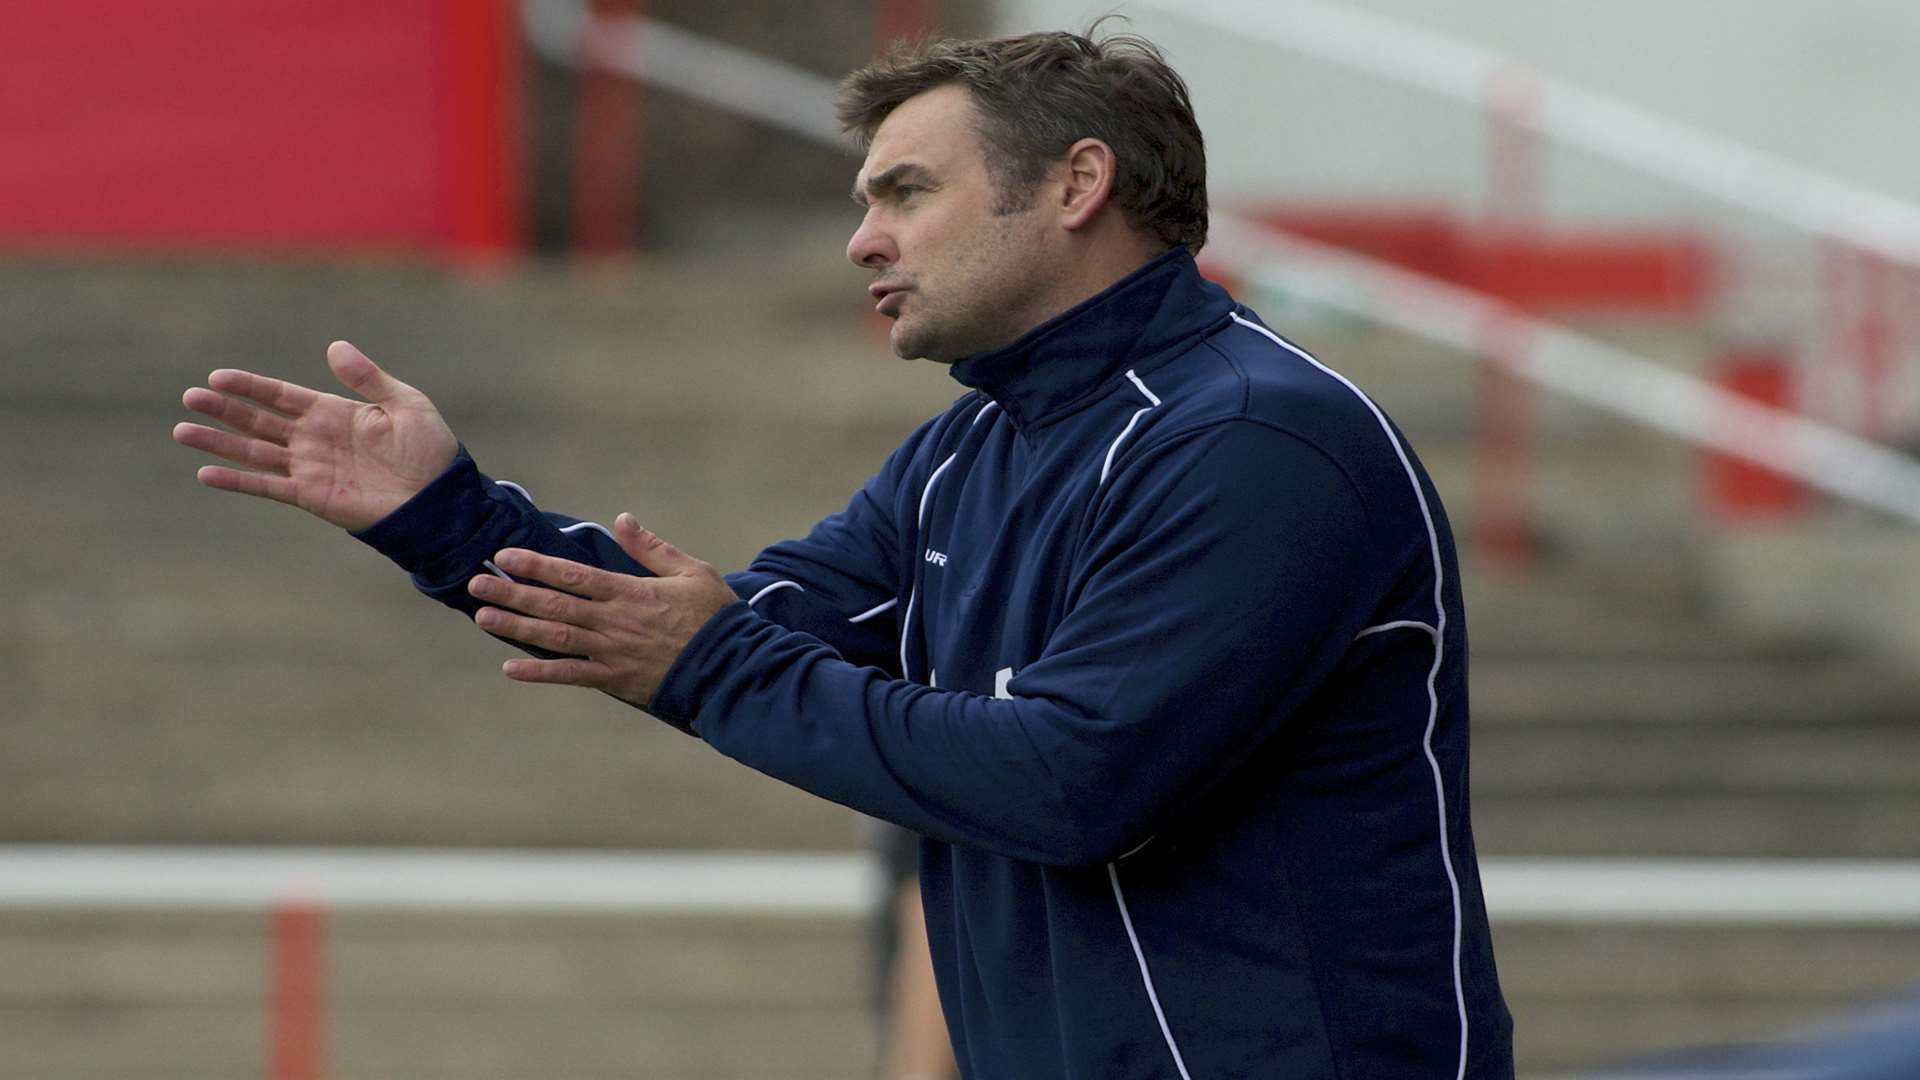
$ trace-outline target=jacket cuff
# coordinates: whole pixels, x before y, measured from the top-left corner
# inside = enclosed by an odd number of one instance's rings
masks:
[[[430,564],[450,554],[481,529],[492,511],[485,481],[463,444],[446,470],[399,507],[374,524],[350,535],[369,546],[414,575]]]
[[[695,724],[702,700],[718,678],[723,677],[733,665],[730,656],[740,639],[759,627],[770,626],[742,600],[728,604],[707,621],[695,634],[667,671],[646,710],[655,717],[692,734],[698,734]]]

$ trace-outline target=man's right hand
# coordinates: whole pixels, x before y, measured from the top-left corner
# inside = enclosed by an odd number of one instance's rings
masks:
[[[385,373],[354,346],[342,341],[330,345],[326,359],[337,381],[367,400],[363,402],[240,370],[222,369],[209,374],[208,388],[190,388],[182,398],[187,408],[224,423],[230,432],[189,422],[172,429],[175,441],[246,467],[202,466],[196,478],[209,487],[262,497],[296,506],[340,527],[357,531],[378,522],[444,471],[455,457],[459,444],[441,415],[423,393]]]

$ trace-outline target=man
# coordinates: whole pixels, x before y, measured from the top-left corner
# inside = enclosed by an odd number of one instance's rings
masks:
[[[1193,267],[1206,227],[1204,153],[1183,82],[1144,40],[1040,34],[994,41],[945,41],[896,54],[848,77],[840,114],[868,151],[854,191],[866,214],[849,245],[901,356],[943,361],[971,392],[912,434],[842,511],[725,579],[621,515],[613,531],[538,510],[480,473],[426,399],[342,342],[328,350],[333,373],[366,404],[242,372],[216,371],[185,403],[235,430],[181,424],[177,439],[250,468],[203,467],[203,483],[291,503],[350,530],[413,573],[418,587],[537,655],[505,663],[508,678],[595,687],[637,705],[756,769],[922,834],[923,901],[942,1000],[963,1074],[973,1078],[1510,1077],[1510,1021],[1497,984],[1468,819],[1465,636],[1451,537],[1435,491],[1397,430],[1353,385],[1271,331]]]

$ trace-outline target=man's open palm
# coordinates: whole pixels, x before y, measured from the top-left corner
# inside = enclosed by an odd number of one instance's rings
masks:
[[[210,487],[263,497],[298,507],[348,530],[365,529],[390,513],[446,469],[456,454],[458,441],[426,395],[387,374],[351,344],[335,341],[326,354],[335,379],[367,400],[359,401],[240,370],[220,369],[208,375],[208,388],[190,388],[182,398],[187,408],[223,423],[229,432],[195,423],[178,423],[172,435],[180,443],[245,467],[209,465],[198,470],[198,481]]]

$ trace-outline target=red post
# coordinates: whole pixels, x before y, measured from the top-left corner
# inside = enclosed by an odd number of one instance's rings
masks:
[[[1890,305],[1890,369],[1887,389],[1889,412],[1889,440],[1911,451],[1920,443],[1920,400],[1916,400],[1915,393],[1920,387],[1920,263],[1890,264],[1892,301]]]
[[[1859,366],[1862,401],[1861,432],[1868,439],[1883,440],[1889,431],[1889,397],[1893,362],[1894,341],[1889,267],[1885,258],[1870,252],[1861,252],[1856,255],[1859,263],[1859,309],[1855,332],[1856,357]]]
[[[1864,431],[1866,410],[1864,388],[1860,382],[1859,346],[1860,294],[1857,281],[1860,262],[1855,250],[1839,240],[1827,240],[1822,246],[1822,270],[1823,314],[1820,349],[1809,370],[1810,384],[1823,388],[1816,411],[1855,432]]]
[[[1809,375],[1816,385],[1824,382],[1828,388],[1815,410],[1825,418],[1845,417],[1841,422],[1851,429],[1854,419],[1851,408],[1843,410],[1835,407],[1840,403],[1829,397],[1841,368],[1840,361],[1849,351],[1850,308],[1847,289],[1849,262],[1847,249],[1837,240],[1825,240],[1820,247],[1821,319],[1818,347],[1812,359]]]
[[[524,230],[522,218],[519,43],[513,10],[502,1],[440,0],[443,118],[441,159],[447,240],[454,255],[485,260],[502,255],[521,245]]]
[[[1487,178],[1489,219],[1493,224],[1528,233],[1539,231],[1541,217],[1544,171],[1542,165],[1541,142],[1537,126],[1539,86],[1531,70],[1513,66],[1496,73],[1486,88],[1488,155]]]
[[[1529,504],[1532,465],[1530,447],[1532,394],[1518,372],[1533,345],[1531,331],[1514,317],[1494,317],[1483,329],[1484,344],[1480,363],[1477,476],[1474,507],[1476,544],[1489,565],[1515,572],[1530,570],[1535,554]]]
[[[591,254],[610,254],[628,250],[634,242],[643,186],[643,92],[639,82],[611,68],[607,61],[617,50],[637,48],[639,19],[644,13],[643,0],[593,0],[590,18],[584,23],[573,134],[572,235],[575,251]]]
[[[326,978],[326,926],[324,910],[312,903],[289,901],[272,908],[269,921],[270,953],[269,1080],[325,1080],[327,1067]]]
[[[1722,524],[1785,520],[1803,511],[1810,503],[1808,488],[1798,479],[1724,452],[1711,450],[1703,453],[1703,494],[1707,507]],[[1742,348],[1729,351],[1718,362],[1713,378],[1722,388],[1747,399],[1782,410],[1795,411],[1799,407],[1793,367],[1785,353],[1769,348]]]
[[[1532,345],[1530,332],[1512,316],[1497,316],[1483,328],[1484,346],[1479,378],[1478,422],[1479,442],[1475,532],[1477,544],[1491,565],[1515,572],[1529,570],[1535,555],[1528,491],[1532,474],[1532,390],[1518,374]],[[1543,172],[1539,134],[1537,130],[1538,84],[1529,70],[1514,67],[1498,73],[1486,88],[1488,155],[1487,219],[1494,228],[1519,236],[1534,236],[1540,231]]]

